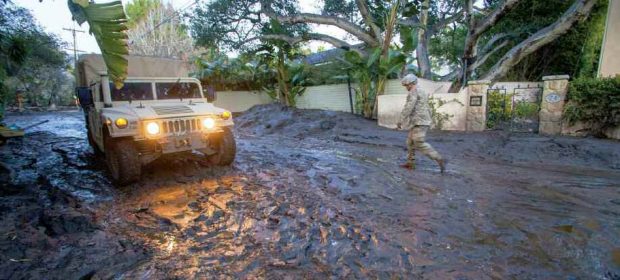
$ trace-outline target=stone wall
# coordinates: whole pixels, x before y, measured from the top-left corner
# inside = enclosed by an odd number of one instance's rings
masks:
[[[558,75],[556,76],[547,76],[543,77],[544,84],[542,101],[541,104],[541,108],[539,116],[539,133],[547,135],[559,135],[562,131],[562,119],[568,86],[568,75]]]
[[[466,131],[482,131],[486,129],[486,117],[487,91],[491,82],[487,80],[481,80],[479,81],[472,81],[468,82],[467,93],[468,93],[466,113]]]

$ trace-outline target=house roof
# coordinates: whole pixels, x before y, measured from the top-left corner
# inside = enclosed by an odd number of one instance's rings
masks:
[[[304,62],[311,65],[315,65],[324,63],[332,61],[338,58],[343,57],[346,50],[341,48],[334,48],[327,50],[310,54],[303,59],[303,63]],[[365,44],[358,44],[350,46],[353,48],[358,48],[363,49],[365,46]]]

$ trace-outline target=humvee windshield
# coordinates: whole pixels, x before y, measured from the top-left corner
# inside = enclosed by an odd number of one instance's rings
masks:
[[[188,82],[157,82],[156,87],[157,99],[168,99],[191,98],[202,98],[198,85],[194,83]]]
[[[112,101],[150,100],[153,100],[152,90],[151,87],[151,83],[143,82],[126,82],[121,89],[117,89],[111,82],[110,86]]]

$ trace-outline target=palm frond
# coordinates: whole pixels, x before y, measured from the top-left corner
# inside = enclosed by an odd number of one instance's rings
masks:
[[[86,0],[68,0],[68,6],[72,13],[74,19],[79,25],[87,21],[90,27],[89,33],[94,35],[99,46],[110,77],[118,89],[122,87],[123,83],[127,76],[128,61],[125,57],[128,53],[127,35],[125,31],[127,30],[127,19],[121,1],[117,1],[99,4],[90,2]]]

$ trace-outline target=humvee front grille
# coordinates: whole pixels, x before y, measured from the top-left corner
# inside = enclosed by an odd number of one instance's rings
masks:
[[[199,131],[200,129],[200,120],[196,118],[194,119],[180,119],[163,121],[162,123],[163,129],[164,134],[174,133],[179,133]]]
[[[190,107],[184,106],[152,106],[153,110],[159,115],[183,114],[188,114],[194,113],[192,109]]]

